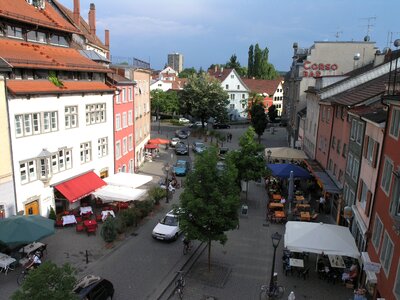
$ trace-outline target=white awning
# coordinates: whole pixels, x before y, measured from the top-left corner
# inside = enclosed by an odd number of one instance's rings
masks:
[[[104,201],[118,201],[125,202],[137,200],[142,200],[145,198],[143,197],[148,191],[144,189],[135,189],[128,187],[110,185],[106,185],[94,192],[92,194]]]
[[[377,284],[377,277],[375,273],[371,271],[365,270],[365,266],[364,269],[366,276],[366,281],[371,284]],[[361,252],[361,260],[363,264],[364,265],[370,263],[371,263],[371,261],[368,252]]]
[[[133,188],[137,188],[153,180],[153,176],[135,174],[131,173],[125,173],[121,172],[108,176],[110,177],[104,178],[105,183],[106,181],[108,185],[110,185]]]

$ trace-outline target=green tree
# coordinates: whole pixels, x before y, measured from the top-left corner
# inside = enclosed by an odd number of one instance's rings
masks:
[[[151,105],[152,111],[157,117],[158,120],[160,116],[160,113],[164,113],[173,115],[177,113],[179,110],[179,102],[177,94],[175,91],[171,91],[165,92],[160,89],[156,89],[156,90],[151,91],[150,96],[151,94]]]
[[[263,104],[264,103],[258,103],[253,105],[252,105],[250,110],[251,118],[251,124],[253,127],[258,137],[258,141],[260,144],[261,140],[261,137],[263,134],[266,128],[267,124],[267,116],[265,113],[265,108]]]
[[[231,152],[232,160],[234,161],[235,165],[238,170],[238,183],[240,184],[241,181],[245,181],[248,186],[248,181],[253,180],[257,180],[265,176],[267,172],[266,169],[266,164],[263,146],[255,141],[255,132],[254,128],[250,126],[246,132],[240,137],[239,144],[240,147],[238,151]],[[247,194],[248,188],[246,190],[246,202],[247,200]]]
[[[275,122],[275,120],[278,114],[277,110],[275,105],[271,105],[268,109],[268,117],[270,122]]]
[[[254,75],[254,49],[253,45],[250,45],[248,53],[248,61],[247,76],[248,78],[252,78]]]
[[[12,300],[40,300],[44,299],[61,300],[67,300],[78,299],[77,295],[72,291],[76,281],[73,268],[68,264],[64,264],[61,268],[52,262],[48,261],[43,263],[42,263],[40,267],[30,271],[22,285],[11,297]]]
[[[161,187],[157,186],[153,186],[153,187],[149,189],[148,194],[151,200],[152,199],[157,206],[160,202],[160,200],[166,197],[166,189],[162,189]]]
[[[231,69],[235,69],[237,73],[241,76],[246,76],[247,70],[244,66],[243,68],[240,63],[237,59],[237,58],[236,54],[233,54],[230,59],[225,65],[224,67],[227,68]]]
[[[102,237],[106,243],[110,243],[114,241],[116,239],[117,235],[117,231],[116,222],[114,218],[108,217],[101,228],[101,232],[100,233]]]
[[[262,51],[257,43],[255,46],[254,51],[254,64],[253,75],[256,79],[260,79],[261,72],[262,56]]]
[[[220,83],[217,79],[210,77],[206,72],[198,75],[197,74],[190,77],[181,94],[181,101],[182,107],[185,112],[198,119],[202,122],[202,126],[204,129],[204,123],[211,117],[218,119],[223,119],[227,118],[227,106],[229,103],[227,92],[223,90]]]
[[[197,73],[196,69],[193,67],[189,68],[186,68],[179,73],[179,78],[187,78],[191,76],[192,75]]]
[[[234,183],[237,177],[237,170],[231,160],[227,159],[222,170],[217,168],[218,156],[216,147],[211,147],[196,158],[196,169],[188,174],[185,183],[185,189],[180,197],[179,215],[181,227],[189,239],[202,241],[207,243],[208,247],[208,260],[209,272],[211,269],[211,249],[212,241],[217,241],[222,244],[226,244],[227,238],[226,231],[236,228],[238,224],[238,211],[240,203],[238,186]]]

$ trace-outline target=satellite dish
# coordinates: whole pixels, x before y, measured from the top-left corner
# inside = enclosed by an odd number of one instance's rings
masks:
[[[370,41],[370,37],[368,35],[364,37],[364,41],[366,42]]]
[[[400,39],[396,39],[394,42],[394,46],[397,48],[398,47],[400,47]]]
[[[355,53],[354,57],[352,58],[356,61],[360,59],[360,53]]]

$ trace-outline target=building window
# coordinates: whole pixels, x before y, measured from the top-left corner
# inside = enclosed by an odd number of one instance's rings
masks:
[[[391,264],[393,252],[393,243],[390,238],[387,232],[385,231],[381,250],[380,255],[380,259],[383,269],[387,275]]]
[[[400,262],[398,265],[396,279],[394,286],[394,288],[393,292],[396,298],[396,299],[400,299]]]
[[[394,178],[394,182],[392,190],[391,200],[390,207],[390,214],[396,218],[400,218],[400,180],[396,175]]]
[[[47,112],[35,113],[19,115],[15,115],[15,131],[16,137],[28,136],[56,131],[58,131],[58,114],[55,110],[54,112]]]
[[[129,135],[128,140],[129,138],[128,144],[130,152],[133,148],[133,135],[131,135],[133,134]]]
[[[128,126],[127,121],[127,113],[125,112],[123,112],[122,122],[123,124],[123,128],[126,128]]]
[[[331,114],[331,110],[329,107],[327,110],[327,123],[331,122],[330,121]]]
[[[358,179],[359,164],[359,160],[355,158],[354,159],[353,166],[352,174],[352,178],[356,183]]]
[[[133,100],[132,88],[128,88],[128,96],[129,102],[132,102]]]
[[[376,251],[377,253],[379,248],[382,232],[383,228],[383,224],[377,214],[375,216],[375,220],[374,225],[372,239],[372,244],[373,244]]]
[[[240,89],[240,85],[237,85],[237,89],[239,90]]]
[[[326,117],[326,112],[325,114],[326,109],[324,105],[322,108],[321,120],[324,121],[325,121]]]
[[[78,106],[66,106],[65,109],[65,128],[69,129],[70,128],[74,128],[78,127]]]
[[[332,170],[332,167],[333,163],[332,159],[329,159],[328,168],[328,170]]]
[[[132,110],[129,110],[128,113],[128,124],[131,125],[133,124],[133,114]]]
[[[360,180],[361,187],[360,202],[361,207],[365,210],[366,208],[367,197],[368,189],[367,185],[365,184],[363,180]]]
[[[346,174],[351,175],[352,167],[353,169],[353,157],[352,153],[349,153],[347,161],[346,172]]]
[[[123,150],[122,148],[123,152],[123,154],[124,156],[127,152],[127,139],[125,136],[123,139]]]
[[[21,184],[23,184],[31,182],[37,180],[36,161],[34,160],[30,160],[26,161],[20,162],[20,174]]]
[[[235,100],[235,94],[231,94],[230,97],[231,100]]]
[[[227,83],[226,85],[226,90],[230,89],[229,88],[229,85]]]
[[[98,157],[104,157],[108,155],[108,139],[107,137],[103,137],[98,139]]]
[[[353,119],[352,122],[350,136],[350,140],[354,141],[356,137],[357,131],[357,121]]]
[[[122,98],[122,102],[125,103],[127,102],[126,97],[126,92],[125,88],[122,88],[121,96]]]
[[[347,155],[347,144],[345,143],[344,142],[343,147],[342,155],[345,159]]]
[[[121,119],[120,114],[116,114],[116,128],[117,132],[119,130],[121,130]]]
[[[86,163],[91,161],[92,160],[91,149],[91,142],[88,142],[80,144],[80,159],[81,163]]]
[[[46,34],[42,32],[36,31],[28,31],[27,34],[27,39],[28,41],[32,41],[41,43],[45,43],[47,42],[46,38]]]
[[[7,36],[13,38],[23,39],[22,28],[8,25],[7,28]]]
[[[357,122],[357,126],[356,143],[360,145],[361,145],[363,132],[362,134],[363,127],[363,123],[359,122]]]
[[[338,155],[340,155],[341,145],[341,141],[342,140],[338,139],[337,144],[337,151]]]
[[[65,37],[60,35],[52,34],[50,39],[50,43],[56,45],[68,47],[69,46],[67,41]]]
[[[86,125],[88,125],[102,123],[106,122],[106,104],[104,103],[98,103],[96,104],[92,104],[86,105]]]
[[[229,107],[231,110],[235,109],[235,104],[230,104]]]
[[[231,76],[230,74],[230,78],[233,79],[234,77],[233,73]]]
[[[336,138],[337,137],[333,136],[332,143],[331,147],[333,148],[331,149],[335,149],[336,147]]]
[[[242,99],[245,99],[245,94],[242,94]]]
[[[118,141],[116,143],[116,148],[115,152],[116,152],[115,154],[117,159],[119,159],[121,156],[121,143],[122,142]]]
[[[400,119],[400,109],[397,109],[393,108],[391,116],[390,126],[390,130],[389,132],[391,136],[397,139],[399,135]]]
[[[343,172],[340,168],[338,178],[339,182],[341,182],[343,178]]]
[[[381,189],[388,195],[391,182],[393,167],[393,163],[390,159],[386,157],[385,160],[384,164],[383,173],[381,181]]]

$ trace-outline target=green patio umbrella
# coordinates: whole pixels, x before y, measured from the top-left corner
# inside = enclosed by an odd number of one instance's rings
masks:
[[[12,216],[4,219],[0,219],[0,242],[7,245],[27,244],[41,239],[50,235],[54,234],[55,230],[54,225],[54,220],[49,219],[43,217],[39,215],[20,215],[16,216]]]

